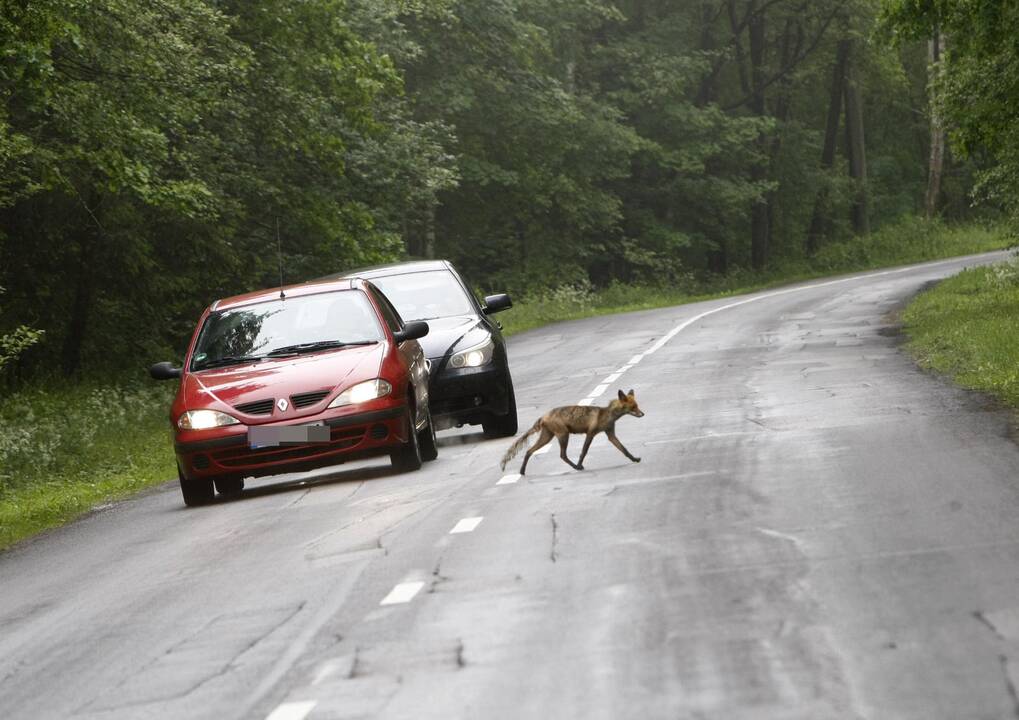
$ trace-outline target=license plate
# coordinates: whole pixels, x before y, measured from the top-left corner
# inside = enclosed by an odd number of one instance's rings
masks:
[[[299,445],[319,443],[328,443],[330,439],[330,429],[323,424],[313,424],[311,425],[277,426],[249,426],[247,436],[249,448],[254,449],[293,445]]]

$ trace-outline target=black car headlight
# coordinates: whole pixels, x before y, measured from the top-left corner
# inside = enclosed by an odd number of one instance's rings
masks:
[[[448,365],[453,368],[479,367],[492,362],[496,345],[490,335],[484,342],[473,347],[457,352],[451,356]]]

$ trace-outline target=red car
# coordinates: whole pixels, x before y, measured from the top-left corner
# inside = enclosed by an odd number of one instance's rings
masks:
[[[437,455],[428,401],[428,365],[417,339],[428,333],[427,322],[405,322],[377,287],[364,280],[334,280],[256,292],[216,301],[203,313],[180,369],[165,361],[149,368],[154,379],[181,378],[170,416],[184,504],[197,505],[212,501],[216,491],[227,495],[241,492],[245,478],[313,469],[358,458],[388,454],[399,471],[414,470]]]

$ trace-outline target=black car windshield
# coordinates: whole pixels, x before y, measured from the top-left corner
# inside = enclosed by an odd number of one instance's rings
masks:
[[[384,337],[377,315],[363,292],[358,290],[348,290],[275,300],[210,314],[202,327],[192,358],[190,370],[195,371],[213,367],[261,360],[270,354],[286,355],[340,348],[347,345],[380,342]]]
[[[452,274],[445,270],[410,273],[381,277],[375,277],[370,280],[382,290],[397,310],[404,321],[423,320],[453,316],[474,314],[476,311],[462,286]]]

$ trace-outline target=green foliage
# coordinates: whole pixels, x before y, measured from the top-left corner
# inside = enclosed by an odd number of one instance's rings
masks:
[[[903,316],[910,341],[908,347],[923,366],[948,374],[960,385],[992,394],[1015,408],[1019,408],[1019,365],[1015,362],[1019,354],[1019,257],[997,266],[970,269],[922,294],[908,307]]]
[[[6,365],[14,361],[26,350],[40,341],[44,335],[44,331],[36,330],[21,324],[6,334],[0,334],[0,375],[2,375]],[[5,290],[0,286],[0,296]],[[0,316],[2,316],[2,307],[0,307]]]
[[[646,0],[230,0],[0,0],[0,283],[9,288],[0,318],[0,333],[22,348],[27,326],[47,334],[6,372],[9,388],[34,377],[125,371],[180,354],[199,312],[214,298],[279,282],[278,240],[283,249],[286,282],[407,257],[448,257],[482,288],[535,295],[562,285],[602,291],[614,284],[678,288],[728,275],[738,284],[753,262],[779,272],[808,265],[803,244],[818,208],[825,218],[820,265],[876,251],[850,229],[849,209],[865,191],[875,229],[922,206],[928,144],[925,36],[934,21],[950,26],[973,22],[979,31],[950,42],[959,58],[949,102],[973,106],[978,123],[956,117],[958,146],[972,150],[972,160],[951,162],[944,181],[946,217],[972,216],[968,195],[977,170],[986,196],[1001,206],[1013,203],[1019,142],[1010,99],[1016,76],[1008,33],[992,24],[1013,20],[1012,10],[989,3],[887,1],[884,21],[902,40],[895,49],[874,38],[878,0],[650,2]],[[870,175],[865,186],[848,179],[845,142],[839,139],[831,168],[820,163],[837,49],[848,38],[863,100]]]
[[[21,325],[10,332],[0,336],[0,372],[9,363],[13,361],[23,352],[43,338],[44,332]]]
[[[0,274],[11,291],[6,316],[48,331],[49,343],[33,356],[42,366],[64,370],[124,368],[139,362],[139,356],[179,349],[198,311],[213,298],[278,280],[277,232],[287,252],[288,273],[301,277],[400,256],[400,229],[407,215],[435,201],[437,192],[451,183],[452,165],[440,145],[441,128],[410,120],[399,104],[401,80],[390,59],[350,29],[342,1],[320,0],[291,4],[260,1],[212,4],[201,0],[100,0],[88,3],[54,0],[36,3],[5,2],[0,31],[6,56],[0,71]],[[384,204],[375,189],[387,187]]]
[[[1003,248],[1009,244],[1008,236],[1001,227],[976,225],[949,226],[938,220],[927,221],[913,216],[906,216],[874,233],[864,241],[847,241],[826,246],[811,259],[810,266],[815,271],[830,272],[888,266],[961,255],[975,254]]]
[[[25,536],[74,517],[100,503],[121,497],[174,476],[174,462],[166,412],[172,394],[167,386],[109,384],[101,385],[92,383],[23,390],[0,400],[0,531],[0,549]]]
[[[751,291],[800,280],[998,250],[1010,246],[1010,235],[1001,227],[973,225],[948,226],[942,222],[906,217],[863,239],[831,244],[809,259],[784,260],[765,271],[740,270],[721,276],[698,277],[688,274],[673,282],[656,284],[632,284],[614,283],[599,290],[586,283],[567,284],[515,298],[514,307],[499,316],[507,334],[512,334],[562,320],[663,307]]]
[[[935,28],[946,36],[948,52],[942,97],[946,114],[950,121],[950,137],[956,152],[983,161],[977,191],[979,196],[995,205],[1006,208],[1015,220],[1019,220],[1019,122],[1019,46],[1015,30],[1019,25],[1019,2],[998,0],[887,0],[882,14],[883,30],[900,42],[930,37]]]

